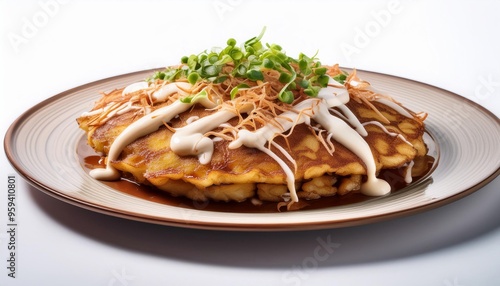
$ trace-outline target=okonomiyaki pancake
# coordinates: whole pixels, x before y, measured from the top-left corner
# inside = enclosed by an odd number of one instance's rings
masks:
[[[239,201],[250,199],[289,203],[348,193],[354,191],[373,196],[384,195],[391,191],[387,182],[377,176],[382,169],[410,168],[414,163],[426,155],[427,149],[423,140],[425,113],[414,113],[356,76],[355,70],[349,74],[334,66],[320,65],[317,59],[304,57],[295,60],[284,55],[279,48],[262,48],[259,35],[240,49],[228,42],[228,49],[243,51],[253,45],[261,49],[257,56],[273,52],[280,69],[263,64],[262,58],[256,75],[234,73],[243,62],[238,55],[217,67],[220,79],[200,76],[202,69],[188,60],[193,58],[202,66],[200,56],[183,59],[180,66],[170,67],[145,81],[106,93],[95,103],[94,108],[77,119],[79,126],[86,131],[89,145],[104,157],[107,168],[94,170],[92,174],[96,179],[113,180],[126,176],[141,184],[150,185],[176,196],[184,196],[194,200]],[[226,56],[212,52],[211,68]],[[285,78],[282,72],[290,71],[292,78]],[[190,78],[196,69],[196,79]]]

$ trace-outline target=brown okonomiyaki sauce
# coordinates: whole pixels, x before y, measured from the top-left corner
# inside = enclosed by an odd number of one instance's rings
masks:
[[[154,188],[149,186],[137,184],[130,179],[122,178],[121,180],[115,181],[101,181],[101,183],[121,192],[137,198],[171,206],[208,211],[246,213],[270,213],[286,211],[286,206],[282,206],[279,210],[276,202],[261,202],[256,206],[250,199],[243,202],[236,202],[196,201],[183,197],[175,197],[166,192]],[[330,197],[325,197],[314,200],[300,200],[297,204],[297,208],[301,210],[308,210],[324,208],[357,203],[377,198],[364,195],[358,192],[351,192],[344,195],[337,195]],[[88,145],[85,137],[82,137],[77,147],[77,152],[81,166],[88,172],[95,168],[101,168],[105,166],[101,157],[91,148]],[[405,181],[406,166],[402,168],[382,170],[378,176],[388,182],[391,186],[391,193],[397,192],[409,185]],[[428,176],[437,160],[434,157],[427,155],[424,160],[425,169],[420,176],[413,177],[412,181],[415,182],[424,177]]]

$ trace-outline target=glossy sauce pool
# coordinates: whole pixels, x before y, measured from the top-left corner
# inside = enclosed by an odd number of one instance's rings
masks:
[[[175,197],[165,192],[152,187],[138,184],[127,178],[122,178],[121,180],[115,181],[101,181],[101,183],[119,192],[141,199],[161,204],[178,207],[208,211],[246,213],[272,213],[286,210],[286,206],[279,209],[276,202],[262,202],[258,205],[253,204],[251,200],[247,200],[243,202],[222,202],[208,201],[202,202],[196,201],[183,197]],[[406,168],[402,168],[390,170],[382,170],[378,176],[386,181],[390,184],[392,193],[403,191],[407,186],[428,178],[437,165],[438,151],[435,143],[429,135],[424,138],[429,150],[429,154],[425,158],[425,164],[427,168],[423,173],[423,176],[413,177],[413,182],[408,185],[405,181],[405,172]],[[358,192],[351,192],[342,196],[337,195],[330,197],[325,197],[315,200],[301,200],[295,204],[300,210],[308,210],[339,206],[357,203],[378,198],[364,195]],[[105,166],[102,162],[101,157],[93,149],[89,147],[86,141],[86,137],[82,136],[77,147],[77,152],[80,163],[83,169],[88,172],[96,168],[101,168]]]

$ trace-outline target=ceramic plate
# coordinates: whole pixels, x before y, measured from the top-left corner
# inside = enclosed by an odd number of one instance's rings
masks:
[[[300,211],[259,213],[253,212],[215,211],[202,204],[194,207],[188,203],[168,203],[122,191],[114,187],[91,178],[78,152],[85,134],[77,126],[76,119],[80,114],[91,109],[100,94],[142,80],[152,74],[152,69],[105,79],[75,88],[54,96],[38,104],[19,117],[7,131],[4,144],[7,157],[16,170],[33,186],[61,200],[95,211],[120,217],[153,223],[194,228],[237,230],[298,230],[340,227],[369,223],[427,210],[461,198],[477,190],[499,175],[500,155],[500,122],[498,118],[482,107],[460,96],[432,86],[401,78],[372,72],[358,71],[360,77],[369,81],[378,89],[384,91],[414,111],[426,111],[429,115],[425,122],[429,133],[439,149],[430,150],[433,156],[439,156],[439,162],[428,177],[413,183],[402,190],[383,197],[374,198],[358,202]]]

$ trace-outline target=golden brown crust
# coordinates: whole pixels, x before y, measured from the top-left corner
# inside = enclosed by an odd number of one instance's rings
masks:
[[[130,144],[123,150],[119,159],[111,162],[113,167],[123,172],[131,174],[140,183],[153,185],[174,195],[181,195],[197,200],[212,199],[226,201],[230,200],[241,201],[256,195],[262,200],[274,201],[281,200],[286,193],[286,174],[276,161],[261,151],[243,146],[235,149],[228,149],[228,141],[222,140],[214,142],[215,148],[211,162],[205,165],[200,164],[196,156],[179,156],[170,149],[170,140],[173,133],[172,129],[184,126],[192,116],[202,117],[215,112],[196,105],[188,112],[181,114],[159,130],[141,138]],[[362,175],[366,174],[365,166],[362,160],[344,146],[331,139],[335,151],[332,155],[319,140],[315,131],[305,124],[298,124],[293,133],[285,138],[280,136],[273,140],[287,150],[296,162],[297,167],[295,177],[299,187],[298,194],[300,198],[311,199],[333,195],[339,190],[341,194],[358,189]],[[417,156],[425,155],[427,150],[422,138],[424,131],[424,124],[417,118],[408,118],[387,106],[377,102],[370,103],[380,111],[375,113],[372,108],[361,102],[351,100],[347,106],[365,126],[368,134],[365,138],[372,150],[377,169],[398,168],[411,161]],[[128,126],[140,117],[140,112],[131,111],[112,117],[99,125],[92,125],[90,116],[83,116],[78,119],[81,128],[87,131],[89,144],[97,151],[106,154],[115,138]],[[95,110],[104,106],[110,102],[118,101],[121,95],[121,90],[116,90],[104,96],[96,105]],[[369,124],[370,120],[383,121],[380,114],[391,122],[383,124],[387,131],[403,135],[408,142],[397,136],[391,135],[375,124]],[[154,110],[169,103],[149,107]],[[285,162],[286,158],[279,152],[276,152]],[[315,187],[317,191],[312,191],[311,185]],[[288,164],[292,171],[295,166]],[[235,119],[231,123],[236,124]]]

